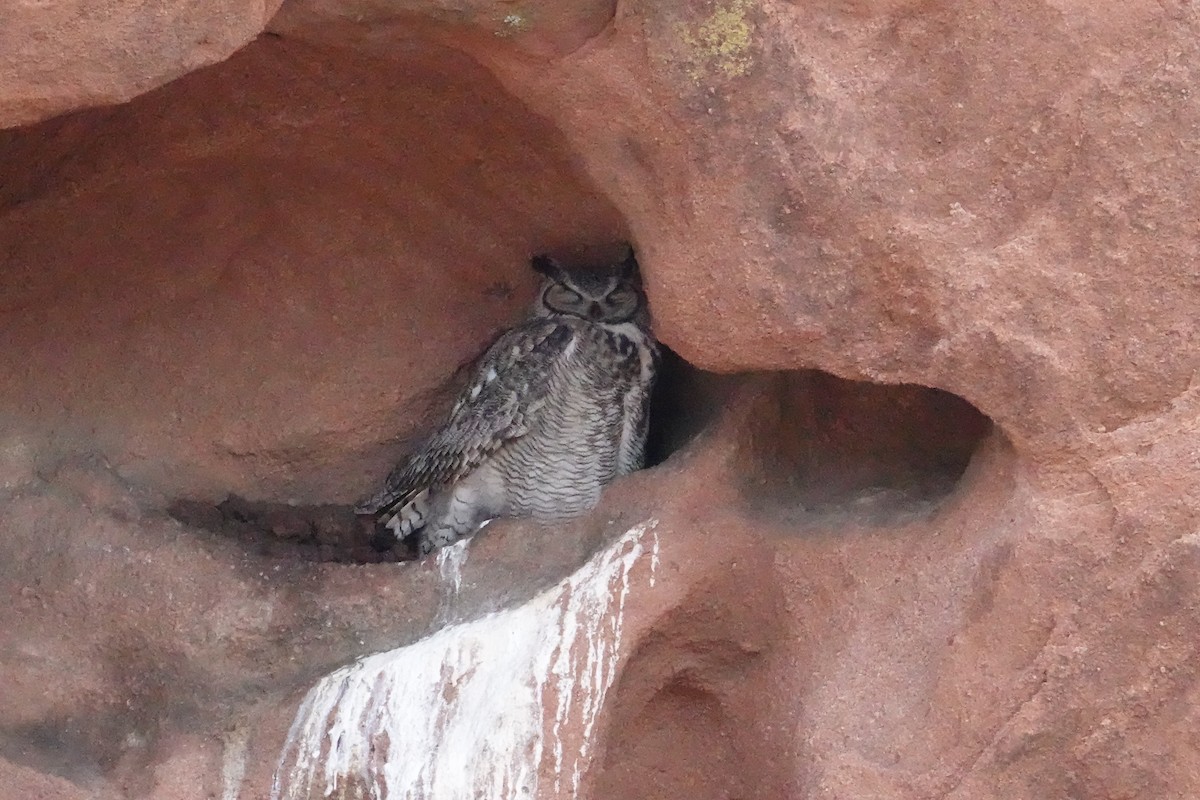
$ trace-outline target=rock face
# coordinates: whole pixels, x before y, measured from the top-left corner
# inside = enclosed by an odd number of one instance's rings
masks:
[[[1200,200],[1200,14],[1187,4],[649,2],[467,3],[294,0],[279,4],[15,4],[0,15],[0,251],[0,797],[242,798],[347,796],[676,798],[1183,797],[1200,796],[1200,380]],[[613,485],[594,515],[553,529],[510,521],[425,564],[344,564],[316,516],[362,495],[443,407],[457,368],[528,304],[534,281],[523,262],[540,249],[578,260],[607,257],[627,238],[637,246],[660,339],[683,358],[665,381],[654,437],[664,463]],[[231,512],[280,508],[250,536],[231,536]]]
[[[177,0],[156,3],[151,7],[136,0],[72,0],[51,3],[20,0],[0,8],[0,127],[24,124],[85,106],[119,103],[195,69],[221,61],[259,33],[283,0],[223,0],[201,4]]]

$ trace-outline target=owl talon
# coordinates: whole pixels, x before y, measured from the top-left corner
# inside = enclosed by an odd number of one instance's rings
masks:
[[[423,557],[439,549],[450,545],[457,541],[459,537],[453,530],[444,528],[431,532],[421,531],[415,537],[419,556]]]

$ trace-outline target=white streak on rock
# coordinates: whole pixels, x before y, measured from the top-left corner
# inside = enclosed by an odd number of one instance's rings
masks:
[[[238,800],[245,774],[249,733],[251,729],[241,724],[225,733],[222,739],[222,765],[221,769],[222,787],[222,800]]]
[[[451,545],[438,550],[436,560],[443,586],[449,586],[451,590],[451,597],[456,596],[461,589],[463,573],[463,569],[468,559],[468,539],[464,539]]]
[[[649,585],[652,589],[656,583],[656,578],[660,561],[659,558],[660,553],[659,540],[656,534],[652,537],[651,550],[651,559],[650,568]]]
[[[633,567],[646,552],[649,533],[651,581],[657,564],[658,541],[653,520],[636,526],[562,582],[521,605],[443,629],[407,647],[364,658],[325,677],[307,694],[298,711],[280,757],[272,794],[273,800],[298,800],[315,796],[350,796],[388,800],[473,800],[480,798],[531,800],[547,796],[539,780],[543,765],[553,770],[553,796],[560,797],[564,787],[576,798],[590,759],[596,722],[620,664],[623,617]]]

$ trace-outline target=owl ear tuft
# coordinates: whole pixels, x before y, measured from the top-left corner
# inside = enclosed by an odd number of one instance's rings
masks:
[[[619,266],[619,276],[624,279],[631,279],[638,275],[639,267],[632,244],[626,244],[627,252],[625,257]]]
[[[532,268],[537,272],[549,278],[556,280],[561,280],[564,274],[562,266],[550,256],[543,254],[539,254],[532,257],[530,263]]]

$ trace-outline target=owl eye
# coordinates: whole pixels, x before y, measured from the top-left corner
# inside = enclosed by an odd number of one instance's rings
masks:
[[[583,300],[582,296],[577,292],[562,284],[555,284],[549,288],[545,296],[546,303],[552,307],[575,306],[582,304]]]
[[[608,294],[606,299],[609,304],[615,306],[623,306],[636,304],[637,299],[637,295],[632,289],[625,287],[619,287]]]

